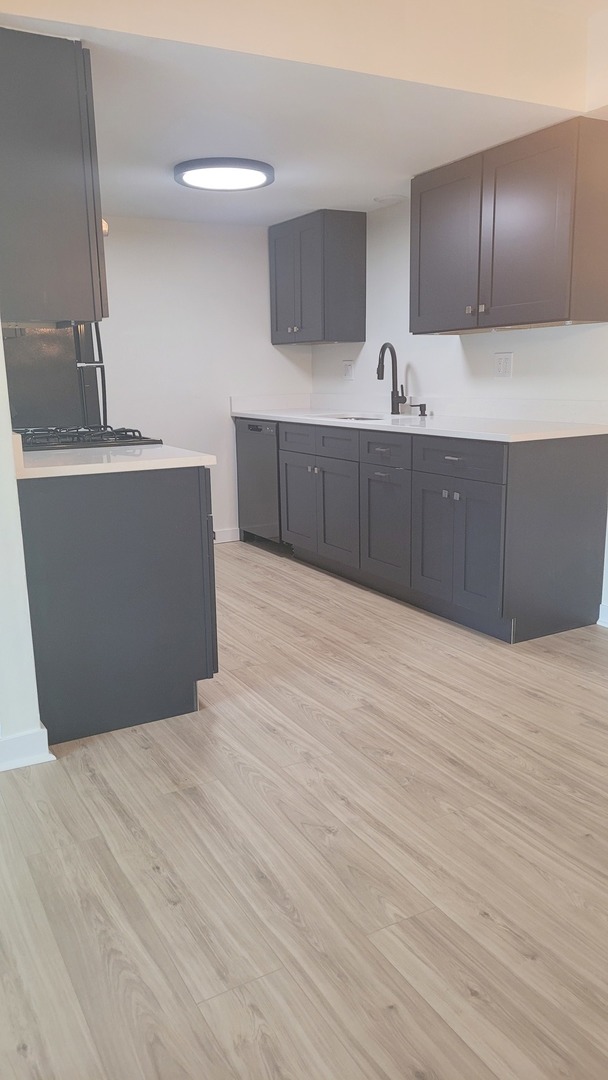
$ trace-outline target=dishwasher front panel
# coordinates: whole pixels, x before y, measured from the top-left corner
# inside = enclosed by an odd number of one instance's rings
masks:
[[[278,423],[261,420],[251,420],[239,418],[236,423],[239,530],[276,542],[280,541],[279,469],[278,464]]]

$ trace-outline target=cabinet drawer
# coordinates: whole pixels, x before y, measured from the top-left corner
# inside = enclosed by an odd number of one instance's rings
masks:
[[[313,425],[290,423],[279,423],[279,449],[297,452],[314,454],[316,450],[316,429]]]
[[[411,468],[411,436],[399,433],[360,431],[360,462],[399,468]]]
[[[359,461],[359,434],[357,430],[334,427],[318,426],[316,430],[316,452],[318,456],[331,457],[344,460]]]
[[[412,467],[419,471],[485,481],[491,483],[504,484],[506,480],[506,445],[502,443],[477,440],[451,439],[431,436],[413,436]]]

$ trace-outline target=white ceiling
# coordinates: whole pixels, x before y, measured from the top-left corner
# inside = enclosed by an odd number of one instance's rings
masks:
[[[1,24],[81,39],[91,48],[103,211],[105,216],[155,217],[180,220],[267,224],[322,207],[370,211],[383,203],[376,201],[407,195],[411,175],[573,115],[560,109],[293,62],[75,26],[0,17]],[[231,155],[266,160],[275,166],[275,184],[254,192],[214,193],[188,190],[173,181],[173,164],[194,157]]]

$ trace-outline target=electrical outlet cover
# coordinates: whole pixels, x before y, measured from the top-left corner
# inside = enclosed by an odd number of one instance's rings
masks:
[[[513,373],[513,352],[495,352],[494,356],[495,362],[495,377],[511,378]]]

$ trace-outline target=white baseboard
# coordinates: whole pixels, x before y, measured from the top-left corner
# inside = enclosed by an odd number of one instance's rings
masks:
[[[219,544],[224,543],[238,541],[240,540],[240,532],[238,528],[215,530],[215,542]]]
[[[598,622],[598,625],[608,628],[608,604],[600,604],[600,610]]]
[[[48,749],[48,734],[46,728],[41,727],[34,730],[10,736],[4,738],[0,736],[0,772],[56,760],[54,756]]]

